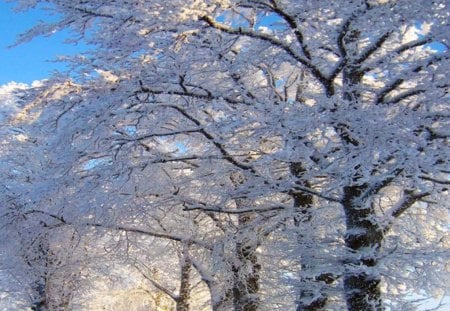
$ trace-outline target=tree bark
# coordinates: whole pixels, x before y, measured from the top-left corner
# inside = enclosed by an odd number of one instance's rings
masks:
[[[244,239],[236,243],[236,251],[238,262],[238,264],[233,266],[234,281],[233,288],[233,305],[235,311],[258,311],[259,300],[257,296],[259,289],[259,277],[260,267],[256,253],[258,244],[253,241],[244,238]]]
[[[255,217],[254,213],[246,213],[238,216],[238,232],[236,233],[235,256],[236,261],[232,263],[233,281],[232,289],[233,303],[233,311],[257,311],[259,308],[259,275],[261,268],[256,251],[259,246],[258,238],[252,233],[248,231],[248,225]],[[240,173],[236,173],[231,176],[231,180],[236,188],[245,182],[245,177]],[[235,199],[237,209],[241,209],[247,207],[252,204],[248,198]]]
[[[46,295],[45,284],[42,283],[44,282],[37,282],[34,289],[38,296],[38,299],[35,300],[32,305],[31,308],[32,311],[46,311],[48,310],[47,305],[47,300]]]
[[[39,237],[37,241],[37,247],[34,251],[36,252],[32,258],[26,259],[27,262],[30,267],[35,268],[43,265],[44,271],[43,275],[39,276],[37,280],[33,283],[33,289],[35,294],[35,298],[31,306],[31,310],[36,311],[47,311],[49,308],[49,302],[47,289],[48,285],[48,270],[51,265],[51,255],[49,243],[47,234],[43,234],[45,235]]]
[[[345,297],[347,305],[348,311],[376,311],[383,310],[380,286],[381,279],[376,270],[377,263],[377,255],[383,239],[383,232],[381,227],[376,223],[374,210],[372,206],[366,206],[360,196],[368,186],[350,186],[344,187],[343,205],[346,219],[346,229],[345,244],[349,252],[345,261],[344,286]]]
[[[189,256],[189,245],[184,242],[182,246],[181,263],[181,277],[179,295],[176,301],[176,311],[189,311],[190,306],[189,303],[191,291],[190,275],[192,268],[192,264],[191,260]]]

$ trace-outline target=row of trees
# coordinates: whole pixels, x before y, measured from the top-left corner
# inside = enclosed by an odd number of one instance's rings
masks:
[[[0,263],[5,275],[21,269],[27,273],[9,279],[12,296],[20,287],[23,304],[35,310],[74,310],[95,308],[95,297],[108,291],[132,300],[135,310],[173,308],[177,310],[355,310],[411,309],[420,304],[411,293],[443,296],[448,288],[448,149],[448,14],[445,1],[289,1],[285,0],[199,1],[33,1],[18,1],[23,9],[46,4],[62,18],[54,24],[40,24],[21,37],[22,41],[70,28],[75,38],[96,46],[92,52],[70,59],[72,78],[58,76],[20,97],[20,110],[3,126],[1,230],[6,237]]]

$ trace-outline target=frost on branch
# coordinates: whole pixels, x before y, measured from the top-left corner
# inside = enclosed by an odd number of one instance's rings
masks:
[[[30,234],[39,237],[53,236],[51,232],[76,233],[78,243],[47,239],[48,255],[69,250],[75,255],[65,265],[54,264],[47,270],[31,265],[41,279],[51,272],[80,286],[66,302],[73,308],[88,308],[88,297],[117,290],[104,284],[109,277],[121,285],[121,292],[148,293],[148,303],[161,307],[171,305],[180,310],[319,310],[323,309],[376,310],[412,305],[411,294],[442,295],[448,290],[446,260],[448,253],[448,139],[448,14],[444,1],[305,1],[264,0],[258,1],[196,1],[192,4],[181,1],[95,1],[43,1],[62,16],[58,26],[74,30],[77,38],[95,45],[94,50],[74,60],[75,80],[50,80],[42,89],[33,89],[26,109],[5,127],[20,127],[31,139],[21,142],[20,156],[15,159],[13,151],[1,153],[5,161],[32,158],[26,167],[30,175],[12,175],[7,187],[14,211],[1,217],[11,224],[34,224]],[[92,277],[74,278],[72,271],[92,271]],[[66,296],[62,293],[44,299],[48,304]],[[27,216],[17,223],[17,213]]]

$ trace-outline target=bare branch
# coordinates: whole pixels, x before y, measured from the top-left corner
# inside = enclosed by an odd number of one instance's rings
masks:
[[[295,194],[297,190],[299,192],[301,193],[305,193],[313,195],[317,197],[328,201],[333,202],[341,203],[343,199],[339,198],[328,196],[316,191],[309,188],[298,185],[295,185],[290,192],[294,194]]]
[[[130,142],[135,141],[139,141],[154,137],[161,137],[174,136],[182,134],[197,133],[201,131],[201,129],[200,128],[196,128],[194,129],[190,129],[160,133],[152,133],[139,136],[135,137],[128,137],[124,136],[117,139],[115,140],[118,141],[126,141]]]
[[[184,205],[184,210],[186,211],[199,210],[207,212],[221,213],[224,214],[236,215],[250,213],[261,213],[278,210],[290,209],[290,206],[278,206],[262,207],[260,208],[256,207],[252,208],[230,209],[224,209],[219,206],[210,207],[205,204],[190,204],[186,202],[182,205]]]
[[[450,181],[448,178],[447,180],[439,179],[428,176],[422,175],[424,176],[420,176],[421,179],[433,182],[434,183],[445,185],[450,185]]]
[[[115,18],[115,16],[108,14],[101,13],[90,10],[86,8],[81,8],[73,6],[67,6],[67,8],[72,9],[76,11],[80,12],[89,16],[96,17],[110,18],[111,19]]]

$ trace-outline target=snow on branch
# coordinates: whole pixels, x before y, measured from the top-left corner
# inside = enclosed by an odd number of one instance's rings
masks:
[[[66,220],[63,216],[59,216],[51,213],[40,210],[33,210],[26,211],[25,215],[36,214],[41,214],[56,220],[60,223],[51,226],[47,224],[45,226],[52,227],[58,227],[62,225],[77,226],[93,227],[107,230],[120,231],[132,233],[140,234],[153,237],[171,240],[177,242],[188,242],[205,248],[209,250],[211,246],[209,244],[202,241],[198,241],[189,237],[162,232],[154,231],[142,228],[131,227],[123,225],[107,224],[95,222],[80,222],[70,221]]]
[[[188,202],[183,202],[184,210],[186,211],[199,210],[207,212],[211,212],[235,215],[251,213],[262,213],[271,211],[291,209],[293,207],[289,206],[278,205],[274,206],[264,207],[244,208],[234,209],[223,208],[219,206],[212,206],[205,203],[199,202],[194,203]]]
[[[448,60],[450,55],[448,51],[446,53],[435,55],[431,57],[420,62],[417,66],[409,67],[403,72],[395,79],[394,79],[378,92],[375,103],[380,104],[387,104],[392,102],[387,99],[388,95],[395,90],[400,86],[413,74],[417,73],[431,65],[433,65],[445,60]]]
[[[411,190],[404,190],[402,198],[399,200],[395,206],[391,208],[387,215],[388,222],[384,226],[384,232],[389,231],[393,224],[393,219],[400,217],[404,213],[412,206],[417,202],[431,194],[428,192],[418,192]]]
[[[282,41],[268,34],[263,33],[241,27],[237,28],[230,27],[215,21],[214,19],[206,15],[201,17],[201,20],[205,21],[207,24],[216,29],[230,34],[237,35],[241,35],[261,40],[266,41],[279,48],[286,52],[289,55],[298,62],[306,67],[319,82],[323,85],[325,89],[328,89],[330,85],[329,81],[321,71],[313,64],[309,60],[304,58],[292,49],[289,45]]]

